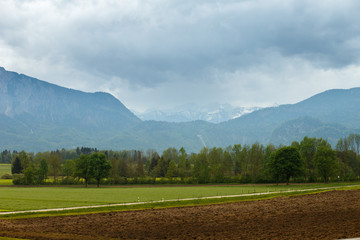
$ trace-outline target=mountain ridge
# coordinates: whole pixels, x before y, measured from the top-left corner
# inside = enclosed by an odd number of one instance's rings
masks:
[[[101,123],[102,119],[97,117],[96,112],[111,114],[120,114],[121,116],[113,115],[126,125],[131,121],[141,122],[138,118],[122,104],[119,100],[108,93],[98,92],[92,93],[88,93],[77,90],[66,88],[24,75],[6,71],[2,68],[0,71],[0,82],[1,86],[0,91],[0,112],[10,117],[23,114],[29,114],[40,120],[49,121],[53,121],[58,124],[67,123],[74,118],[81,121],[80,127],[85,123],[91,126]],[[80,115],[91,115],[92,119],[88,118],[84,118]],[[72,119],[67,119],[68,115],[72,115]],[[109,122],[103,122],[103,124],[109,124]]]
[[[264,144],[289,144],[294,140],[299,141],[305,136],[326,138],[334,145],[338,139],[352,133],[360,133],[360,88],[329,90],[315,95],[298,103],[260,109],[247,114],[235,119],[215,124],[204,121],[194,121],[178,123],[155,121],[143,121],[128,109],[116,98],[110,94],[101,92],[87,93],[77,90],[65,88],[21,74],[9,72],[0,66],[0,148],[16,150],[42,151],[65,148],[71,149],[80,146],[96,147],[100,149],[135,149],[142,150],[153,149],[160,151],[170,147],[178,148],[182,147],[191,152],[196,152],[205,147],[225,147],[235,144],[251,144],[257,142]]]
[[[201,120],[213,123],[220,123],[228,120],[233,119],[260,109],[260,107],[235,107],[228,104],[211,104],[204,106],[198,106],[194,103],[190,104],[187,104],[180,106],[175,107],[171,109],[163,110],[155,109],[151,109],[141,113],[135,113],[139,118],[143,120],[151,120],[160,121],[175,122],[179,123],[182,122],[188,122],[197,120]]]

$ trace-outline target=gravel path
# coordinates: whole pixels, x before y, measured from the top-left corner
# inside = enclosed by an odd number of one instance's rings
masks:
[[[235,195],[218,196],[214,196],[195,198],[173,199],[168,200],[152,201],[151,203],[171,202],[180,201],[198,200],[203,199],[209,199],[228,198],[248,196],[266,195],[270,194],[288,192],[301,192],[321,190],[329,190],[333,189],[351,187],[356,186],[360,186],[360,185],[350,185],[348,186],[335,187],[317,188],[307,189],[282,191],[270,192],[255,193]],[[37,213],[46,212],[61,211],[72,210],[83,209],[100,208],[105,207],[124,206],[137,205],[146,204],[150,202],[142,202],[138,202],[124,203],[114,204],[98,205],[90,206],[70,207],[64,208],[42,209],[29,210],[19,211],[4,212],[0,212],[0,215],[9,215],[23,213]]]

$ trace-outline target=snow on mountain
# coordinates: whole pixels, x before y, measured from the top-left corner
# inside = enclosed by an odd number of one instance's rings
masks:
[[[206,106],[198,106],[195,104],[188,104],[169,109],[163,110],[155,109],[151,109],[146,111],[142,113],[135,113],[139,118],[143,120],[150,120],[172,122],[187,122],[191,121],[200,120],[206,121],[214,123],[218,123],[230,120],[252,112],[261,108],[257,107],[235,107],[228,104],[214,104]]]

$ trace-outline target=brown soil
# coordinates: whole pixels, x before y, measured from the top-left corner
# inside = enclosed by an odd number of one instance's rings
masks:
[[[310,195],[296,196],[287,198],[281,197],[273,199],[249,202],[243,202],[206,206],[150,210],[123,212],[114,212],[74,216],[10,220],[0,220],[0,236],[15,237],[33,239],[332,239],[360,237],[360,190],[351,190],[347,191],[334,191]]]

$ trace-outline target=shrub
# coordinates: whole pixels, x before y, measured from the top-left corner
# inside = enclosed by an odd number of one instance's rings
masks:
[[[12,179],[13,178],[11,174],[5,173],[7,174],[2,175],[1,178],[2,179]]]
[[[13,174],[13,184],[16,185],[23,185],[25,183],[25,179],[23,174]]]
[[[73,178],[75,177],[70,176],[68,177],[66,177],[61,180],[60,184],[64,185],[68,185],[79,184],[79,183],[78,179]]]

